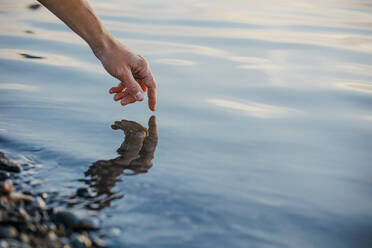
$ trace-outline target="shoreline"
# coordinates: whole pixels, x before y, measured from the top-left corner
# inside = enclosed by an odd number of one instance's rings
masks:
[[[80,213],[62,206],[58,208],[54,206],[56,202],[65,202],[58,194],[58,192],[52,191],[47,191],[37,192],[31,188],[25,186],[33,182],[27,182],[20,176],[26,171],[35,170],[35,167],[27,163],[23,164],[19,164],[9,158],[4,152],[0,150],[0,247],[59,247],[70,248],[77,247],[104,247],[103,235],[98,232],[100,228],[98,219],[84,216]]]

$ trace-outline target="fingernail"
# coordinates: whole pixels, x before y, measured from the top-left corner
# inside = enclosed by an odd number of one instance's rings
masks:
[[[138,101],[142,101],[144,98],[144,96],[142,92],[138,92],[135,96],[135,99]]]

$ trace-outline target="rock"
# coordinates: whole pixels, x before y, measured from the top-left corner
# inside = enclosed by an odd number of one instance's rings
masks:
[[[61,225],[62,225],[67,228],[71,228],[74,224],[78,223],[78,219],[72,212],[64,211],[60,211],[56,213],[55,213],[53,217],[53,220],[57,227]]]
[[[0,240],[0,248],[29,248],[29,246],[25,244],[23,244],[16,240],[12,239],[2,239],[4,240]]]
[[[94,218],[84,219],[79,219],[74,213],[66,211],[60,211],[55,214],[53,219],[55,224],[58,226],[63,225],[65,228],[79,231],[86,230],[98,230],[99,228],[99,220]]]
[[[48,193],[44,192],[40,193],[37,195],[39,196],[44,200],[46,200],[48,197]]]
[[[31,216],[26,212],[24,208],[19,208],[18,210],[18,214],[20,217],[21,218],[22,218],[24,222],[27,222],[31,220]]]
[[[92,246],[92,242],[91,241],[86,233],[80,234],[75,233],[71,236],[70,240],[73,247],[80,248],[88,248]]]
[[[4,181],[1,181],[0,184],[0,195],[8,195],[12,193],[13,189],[13,184],[12,180],[8,179]]]
[[[91,231],[98,230],[99,228],[99,221],[97,218],[89,217],[91,218],[79,219],[78,222],[71,226],[75,230],[87,230]]]
[[[18,238],[22,243],[29,243],[30,239],[27,234],[22,232],[22,234],[21,232]]]
[[[48,231],[47,238],[48,240],[52,241],[56,241],[58,238],[56,234],[54,232],[50,231],[49,233]]]
[[[13,194],[9,195],[9,199],[12,203],[17,204],[24,203],[28,204],[33,202],[33,197],[20,193],[11,193]]]
[[[0,171],[0,181],[3,181],[10,178],[10,173],[6,172]]]
[[[33,193],[31,191],[28,190],[21,192],[26,195],[33,196]]]
[[[85,198],[92,198],[94,197],[94,193],[92,192],[90,188],[86,188],[82,187],[82,188],[77,189],[76,194],[77,196]]]
[[[17,237],[18,233],[16,229],[17,228],[15,228],[11,226],[2,226],[4,227],[0,227],[0,238],[2,239],[13,238]]]
[[[94,247],[104,247],[105,245],[105,244],[104,240],[98,237],[93,237],[95,238],[91,239]]]
[[[38,196],[35,198],[34,199],[34,203],[33,201],[34,206],[41,210],[45,210],[46,206],[46,204],[42,198]]]
[[[17,172],[17,173],[22,171],[22,168],[17,164],[10,160],[4,153],[0,151],[0,169],[3,170],[11,172]]]

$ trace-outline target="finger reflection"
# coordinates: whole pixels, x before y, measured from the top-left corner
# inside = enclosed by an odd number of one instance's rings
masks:
[[[75,205],[82,204],[87,208],[95,210],[99,210],[109,206],[112,200],[123,198],[122,192],[113,192],[112,189],[118,181],[121,181],[120,176],[123,175],[129,176],[147,172],[153,166],[152,162],[158,141],[157,129],[155,116],[151,116],[148,123],[149,127],[148,129],[136,122],[126,120],[116,121],[111,127],[115,130],[121,130],[125,133],[125,138],[121,146],[117,149],[118,157],[108,160],[100,160],[93,163],[85,173],[85,178],[81,179],[90,187],[86,189],[79,188],[75,195],[70,198],[69,205]],[[83,194],[80,192],[86,192]]]

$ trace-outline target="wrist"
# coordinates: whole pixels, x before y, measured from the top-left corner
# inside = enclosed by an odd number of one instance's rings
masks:
[[[93,52],[98,59],[102,61],[104,56],[104,54],[106,54],[109,49],[113,47],[115,43],[115,39],[114,38],[110,33],[106,31],[107,32],[103,32],[98,39],[95,39],[95,41],[89,44]]]

